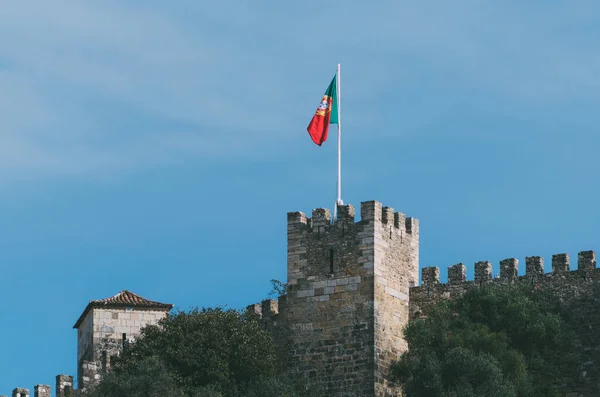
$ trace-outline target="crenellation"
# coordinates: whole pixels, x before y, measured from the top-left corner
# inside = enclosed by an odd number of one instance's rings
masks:
[[[312,228],[329,225],[331,220],[331,213],[329,209],[323,208],[317,208],[312,210]]]
[[[419,220],[411,217],[407,217],[409,218],[406,218],[405,226],[406,232],[407,234],[418,235],[419,233]]]
[[[50,397],[51,395],[51,387],[48,385],[39,384],[34,386],[34,397]]]
[[[354,206],[350,205],[337,205],[337,218],[336,223],[339,225],[344,225],[349,223],[353,224],[355,221],[355,210]]]
[[[287,217],[288,225],[293,224],[302,224],[306,225],[307,223],[307,219],[306,215],[302,212],[288,212]]]
[[[258,318],[262,318],[262,304],[255,303],[257,304],[248,305],[246,308],[246,314],[257,316]]]
[[[406,231],[406,216],[404,213],[400,212],[395,212],[394,215],[394,225],[395,229],[397,229],[401,231],[401,233]]]
[[[382,217],[382,204],[377,201],[368,201],[361,203],[361,222],[370,222],[381,221]]]
[[[596,256],[595,252],[590,250],[591,251],[583,251],[578,253],[578,270],[586,272],[590,272],[596,269]]]
[[[383,224],[390,224],[393,226],[395,220],[394,218],[394,214],[395,212],[393,208],[387,206],[382,208],[382,220]]]
[[[526,269],[526,277],[530,279],[535,279],[540,277],[544,275],[544,261],[542,257],[538,256],[525,257]]]
[[[261,312],[263,316],[273,316],[279,313],[278,300],[269,299],[267,300],[263,300],[261,304],[262,308]]]
[[[544,268],[544,257],[536,256],[525,257],[526,269],[526,275],[518,276],[518,259],[514,258],[505,259],[500,261],[500,274],[498,278],[492,278],[492,266],[491,262],[485,261],[475,262],[474,267],[474,282],[479,283],[488,281],[492,282],[503,283],[519,280],[531,282],[531,278],[535,278],[537,282],[542,282],[556,275],[583,280],[585,277],[592,278],[597,274],[600,275],[600,268],[596,268],[596,259],[594,251],[582,251],[578,253],[578,270],[561,270],[564,269],[569,269],[569,255],[565,253],[557,254],[553,255],[553,271],[550,273],[545,273]],[[441,285],[470,284],[473,282],[466,279],[466,267],[461,263],[448,267],[448,279],[447,284],[439,284],[439,267],[425,267],[421,269],[422,279],[421,286],[433,285],[437,284]],[[588,276],[580,275],[584,268]]]
[[[492,266],[491,262],[487,261],[479,261],[474,264],[474,280],[479,283],[487,282],[492,280]]]
[[[466,281],[466,267],[461,263],[451,266],[448,267],[448,283],[451,284],[457,284]]]
[[[518,260],[515,258],[508,258],[500,261],[500,279],[507,281],[512,281],[517,277],[518,273]]]
[[[12,397],[29,397],[30,393],[29,389],[23,388],[14,388],[12,392]]]
[[[562,253],[560,254],[554,254],[552,257],[552,272],[557,274],[569,272],[570,270],[570,259],[568,253]]]
[[[433,267],[426,267],[422,268],[421,272],[422,274],[422,284],[425,285],[438,284],[440,281],[440,269],[439,267],[435,267],[431,266]]]
[[[74,389],[74,380],[73,376],[61,374],[56,376],[56,397],[71,397],[72,393]]]

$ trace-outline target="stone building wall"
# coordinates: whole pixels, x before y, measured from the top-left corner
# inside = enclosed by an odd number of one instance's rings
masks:
[[[398,389],[388,384],[386,377],[392,364],[408,347],[403,335],[403,329],[409,319],[409,288],[418,284],[419,271],[418,266],[418,254],[419,235],[418,220],[406,217],[401,213],[394,213],[393,209],[388,207],[382,208],[379,203],[373,202],[367,210],[374,212],[375,220],[372,224],[374,228],[375,247],[374,268],[375,284],[374,309],[375,331],[375,396],[394,396],[398,394]]]
[[[373,237],[363,233],[363,226],[354,222],[354,208],[350,206],[340,206],[337,224],[330,225],[330,211],[326,209],[313,209],[312,218],[308,218],[302,213],[288,213],[288,292],[286,297],[279,305],[280,324],[290,331],[290,365],[306,377],[322,396],[372,396],[374,377],[373,280]]]
[[[278,301],[278,313],[265,313],[264,306],[260,308],[264,319],[273,324],[277,324],[279,344],[284,344],[289,352],[290,366],[300,372],[322,396],[344,397],[382,397],[393,390],[384,380],[393,356],[407,349],[401,334],[392,324],[404,324],[408,319],[408,287],[418,282],[418,222],[374,201],[361,203],[361,220],[355,223],[355,208],[350,205],[338,205],[338,219],[332,224],[329,209],[314,209],[311,218],[300,212],[288,213],[288,293]],[[254,306],[249,308],[257,313],[259,308]]]
[[[600,395],[600,370],[597,366],[600,360],[600,269],[596,268],[596,254],[592,251],[583,251],[578,254],[577,269],[570,269],[570,259],[568,254],[558,254],[552,256],[552,272],[545,274],[543,257],[526,257],[525,262],[525,275],[518,276],[518,260],[514,258],[506,259],[500,262],[500,276],[492,279],[491,262],[475,262],[474,281],[466,281],[466,268],[462,263],[448,267],[448,283],[439,284],[439,267],[422,268],[422,286],[410,288],[410,307],[411,317],[425,316],[434,304],[464,293],[471,288],[475,288],[484,283],[495,283],[501,285],[513,283],[523,283],[536,289],[546,291],[567,307],[573,319],[582,347],[583,358],[580,370],[580,377],[576,379],[557,379],[557,387],[569,397],[591,397]]]
[[[161,319],[167,316],[168,312],[138,308],[131,309],[127,308],[92,308],[79,326],[78,335],[78,384],[80,388],[85,387],[92,382],[99,380],[99,374],[110,367],[111,357],[117,356],[121,351],[124,345],[138,337],[142,328],[149,324],[155,324]]]

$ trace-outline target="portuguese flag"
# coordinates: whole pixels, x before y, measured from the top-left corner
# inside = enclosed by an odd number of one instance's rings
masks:
[[[338,111],[336,83],[336,74],[329,85],[310,123],[307,128],[309,134],[314,143],[320,146],[325,142],[328,136],[329,124],[338,124]]]

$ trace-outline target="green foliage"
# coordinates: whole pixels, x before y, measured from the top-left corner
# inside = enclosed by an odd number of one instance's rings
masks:
[[[169,396],[176,397],[228,397],[281,396],[296,397],[295,390],[302,390],[277,371],[275,349],[271,336],[263,330],[255,318],[236,311],[217,309],[194,309],[189,312],[177,312],[160,321],[157,325],[144,327],[141,336],[116,359],[111,370],[97,387],[89,393],[90,397],[139,397]]]
[[[576,337],[565,321],[567,314],[545,294],[520,286],[498,288],[492,284],[471,290],[462,296],[439,304],[423,319],[412,320],[404,332],[410,348],[392,368],[393,377],[403,385],[406,396],[457,397],[477,397],[482,396],[513,397],[553,396],[558,395],[552,386],[559,374],[574,374],[577,368]]]
[[[277,297],[287,294],[288,288],[287,284],[275,279],[271,279],[270,281],[272,286],[272,289],[268,296]]]
[[[177,385],[175,379],[167,370],[166,366],[156,356],[151,356],[137,361],[135,366],[128,367],[126,371],[112,372],[105,374],[102,382],[85,395],[91,397],[160,397],[164,396],[177,397],[184,397],[185,395],[181,388]],[[210,395],[206,394],[207,397],[222,397],[218,394]]]

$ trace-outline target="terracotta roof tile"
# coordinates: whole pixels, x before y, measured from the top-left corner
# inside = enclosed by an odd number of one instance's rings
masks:
[[[174,305],[149,300],[127,290],[123,290],[114,296],[99,300],[91,300],[82,314],[77,321],[73,328],[78,328],[81,323],[87,314],[92,308],[109,307],[132,307],[143,308],[158,309],[170,311]]]

